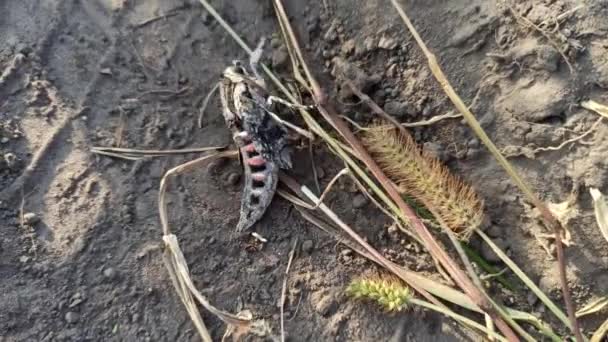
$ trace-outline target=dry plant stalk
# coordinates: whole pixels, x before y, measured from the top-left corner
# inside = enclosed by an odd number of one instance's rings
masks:
[[[453,175],[439,160],[427,153],[421,151],[413,139],[409,134],[400,134],[384,125],[366,131],[363,137],[363,142],[387,175],[392,178],[401,193],[410,195],[421,202],[439,219],[462,240],[467,240],[473,232],[481,224],[483,217],[483,203],[472,188]]]

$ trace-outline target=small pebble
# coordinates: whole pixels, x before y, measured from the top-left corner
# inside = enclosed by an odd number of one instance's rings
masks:
[[[109,267],[104,269],[103,272],[104,277],[108,278],[109,279],[113,279],[115,277],[116,273],[116,272],[113,268]]]
[[[356,194],[352,200],[352,202],[353,208],[358,209],[363,207],[367,204],[368,200],[366,196],[362,194]]]
[[[226,164],[226,162],[225,158],[221,158],[211,162],[211,163],[208,164],[207,169],[207,173],[212,174],[216,174],[219,170],[221,168]]]
[[[273,51],[271,59],[272,59],[272,64],[273,68],[280,68],[286,65],[289,57],[287,50],[284,48],[278,48]]]
[[[307,31],[310,33],[308,34],[312,33],[318,29],[320,21],[319,22],[319,18],[315,17],[310,19],[307,25]]]
[[[499,237],[502,235],[502,231],[503,231],[502,227],[495,225],[491,225],[486,231],[486,232],[490,237],[494,238]]]
[[[309,254],[311,253],[314,246],[312,240],[305,240],[302,244],[302,251],[307,254]]]
[[[534,306],[538,300],[538,298],[534,293],[530,291],[528,294],[526,299],[528,303],[530,306]]]
[[[545,294],[549,295],[553,290],[557,289],[558,286],[556,281],[550,276],[542,276],[538,282],[538,286]]]
[[[4,138],[0,139],[0,143],[5,144],[9,142],[10,140],[10,139],[6,137],[2,137]]]
[[[35,224],[39,221],[39,217],[35,213],[31,212],[28,212],[23,215],[24,224],[31,225]]]
[[[487,244],[482,244],[481,246],[480,253],[481,255],[487,262],[492,263],[497,263],[501,261],[501,260]],[[494,241],[500,248],[500,244],[498,243],[500,239],[495,239]]]
[[[339,22],[335,19],[334,19],[326,33],[324,35],[324,40],[328,42],[332,42],[338,38],[337,29],[338,25],[339,27]]]
[[[375,43],[375,39],[371,36],[369,36],[365,38],[363,42],[363,47],[365,50],[366,51],[370,51],[374,49],[376,45]]]
[[[67,322],[70,324],[74,324],[78,322],[79,318],[79,317],[78,313],[70,311],[66,313],[65,318],[66,322]]]
[[[398,101],[388,101],[384,106],[384,111],[388,113],[389,115],[397,117],[401,117],[404,116],[405,112],[405,107],[406,107],[402,102]]]
[[[232,172],[228,174],[225,180],[226,184],[229,185],[233,186],[238,184],[240,180],[241,176],[240,173],[234,172]]]
[[[324,296],[314,304],[315,310],[323,316],[326,316],[335,310],[337,304],[333,297],[333,296],[328,294]]]
[[[469,140],[467,144],[469,148],[475,148],[479,147],[479,140],[478,140],[474,138],[470,140]]]
[[[323,168],[319,166],[316,166],[316,170],[317,176],[319,179],[323,179],[325,176],[325,172]]]
[[[355,46],[355,40],[353,39],[349,39],[341,46],[341,50],[340,48],[342,54],[347,56],[352,54],[354,52]]]
[[[8,153],[4,154],[4,159],[6,163],[10,170],[11,169],[15,168],[17,165],[17,156],[13,153]]]
[[[466,159],[473,159],[479,154],[480,150],[476,148],[469,148],[466,153]]]
[[[397,225],[395,224],[391,224],[387,229],[388,234],[393,235],[393,234],[397,234],[399,231],[399,229]]]
[[[397,40],[394,39],[389,37],[383,36],[380,40],[378,44],[378,47],[382,49],[391,50],[397,47],[399,45],[398,44]]]

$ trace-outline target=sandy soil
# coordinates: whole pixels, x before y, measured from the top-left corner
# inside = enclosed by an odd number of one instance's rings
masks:
[[[199,129],[197,119],[201,102],[230,60],[247,57],[221,28],[194,0],[0,1],[0,204],[0,341],[198,341],[193,325],[174,291],[162,262],[157,202],[159,179],[169,168],[196,157],[192,155],[131,162],[91,154],[92,145],[156,149],[228,145],[231,141],[216,100],[212,102]],[[497,1],[408,1],[403,2],[414,22],[458,90],[496,143],[507,151],[518,170],[546,201],[563,202],[575,190],[577,213],[570,222],[573,245],[567,248],[569,282],[579,307],[591,297],[608,293],[608,250],[594,221],[589,186],[608,192],[607,125],[601,125],[584,143],[574,143],[556,151],[529,153],[535,147],[554,146],[589,129],[598,116],[579,107],[581,99],[608,103],[608,7],[603,1],[537,0],[514,2],[514,10],[546,29],[546,36],[527,28]],[[277,199],[255,229],[270,241],[261,250],[251,248],[252,240],[231,238],[240,202],[239,165],[231,160],[197,170],[176,180],[170,192],[171,221],[190,264],[194,282],[219,307],[233,312],[246,307],[278,328],[280,294],[288,254],[296,238],[300,247],[289,274],[286,331],[291,341],[447,341],[472,339],[451,320],[420,310],[388,315],[373,305],[351,301],[343,291],[350,278],[377,268],[307,223],[284,201]],[[330,76],[335,63],[345,60],[365,72],[359,82],[366,93],[401,121],[418,121],[453,109],[432,77],[419,50],[386,0],[346,0],[306,2],[285,1],[310,61],[344,114],[363,124],[373,116]],[[523,197],[462,121],[454,119],[412,130],[418,142],[444,160],[451,169],[473,185],[486,202],[487,232],[561,305],[555,261],[550,259],[551,245]],[[416,270],[432,274],[433,262],[404,235],[396,238],[387,232],[388,222],[346,181],[328,197],[327,203],[384,253]],[[250,44],[277,33],[272,7],[267,0],[212,1],[216,8]],[[541,314],[547,310],[526,292],[501,293],[506,304]],[[326,184],[342,166],[320,147],[314,153],[322,184]],[[288,59],[279,40],[274,40],[266,58],[277,71],[287,71]],[[309,155],[303,151],[296,158],[295,177],[312,185]],[[489,261],[501,266],[492,252],[473,239],[470,245]],[[595,315],[581,320],[586,333],[592,331],[605,317]],[[208,316],[211,333],[219,340],[225,327]],[[21,223],[21,205],[26,221]]]

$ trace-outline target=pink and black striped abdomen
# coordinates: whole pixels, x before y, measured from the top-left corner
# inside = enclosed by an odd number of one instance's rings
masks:
[[[237,225],[237,231],[242,231],[249,228],[259,220],[264,214],[271,202],[277,187],[279,167],[272,161],[266,159],[259,153],[253,140],[249,133],[243,131],[238,134],[237,145],[239,145],[243,163],[245,178],[245,182],[242,195],[239,221]]]

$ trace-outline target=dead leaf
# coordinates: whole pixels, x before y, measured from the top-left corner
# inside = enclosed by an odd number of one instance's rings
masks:
[[[597,298],[591,301],[583,307],[576,312],[576,316],[577,318],[599,312],[608,306],[608,296],[604,296],[604,297]]]
[[[585,101],[581,102],[581,106],[586,109],[593,111],[602,116],[608,118],[608,106],[600,104],[592,100],[587,100],[589,101]]]
[[[596,331],[593,335],[590,340],[590,342],[601,342],[606,334],[608,333],[608,320],[606,320]]]
[[[599,190],[595,188],[590,188],[590,193],[593,199],[594,206],[594,210],[597,223],[604,238],[608,241],[608,204],[607,204],[603,194]]]

